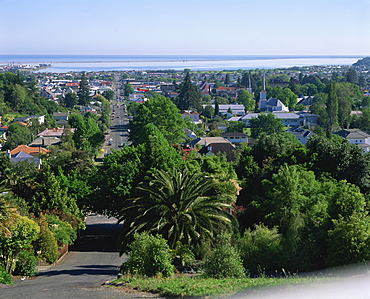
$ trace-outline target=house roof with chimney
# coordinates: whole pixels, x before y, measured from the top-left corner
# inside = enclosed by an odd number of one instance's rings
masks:
[[[22,152],[33,156],[41,154],[45,154],[49,152],[51,152],[50,151],[41,147],[32,147],[25,145],[20,145],[10,151],[9,153],[12,155],[14,155],[22,151]]]

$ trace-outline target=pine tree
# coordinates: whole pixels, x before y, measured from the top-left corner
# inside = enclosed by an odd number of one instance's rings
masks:
[[[332,84],[331,82],[329,89],[329,93],[327,103],[327,112],[329,117],[329,121],[327,130],[327,134],[330,135],[334,128],[338,126],[338,98],[336,92],[336,84],[334,81]]]
[[[80,82],[80,84],[78,94],[78,100],[79,98],[78,104],[81,105],[86,105],[88,104],[91,97],[90,98],[89,84],[84,71],[82,74],[82,76]]]
[[[176,104],[178,108],[182,111],[185,110],[194,109],[198,111],[200,111],[200,105],[201,95],[199,90],[197,86],[194,85],[191,81],[190,75],[188,72],[182,84],[180,85],[179,90],[180,90],[179,94],[176,98]]]
[[[227,73],[225,79],[224,83],[227,87],[230,83],[230,75],[231,74]]]
[[[219,114],[219,105],[217,101],[215,103],[215,111],[214,113],[217,117]]]

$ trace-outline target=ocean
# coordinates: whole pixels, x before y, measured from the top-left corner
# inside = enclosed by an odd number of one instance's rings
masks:
[[[205,70],[214,70],[261,69],[284,68],[296,66],[300,67],[305,66],[320,65],[324,66],[331,65],[351,65],[359,59],[364,58],[364,56],[349,55],[339,56],[328,56],[292,55],[288,56],[280,55],[0,55],[0,65],[15,64],[23,64],[36,65],[41,63],[46,64],[51,64],[51,66],[38,72],[46,72],[63,73],[73,71],[80,71],[91,72],[96,71],[119,71],[142,70],[176,70],[191,69],[192,71]]]

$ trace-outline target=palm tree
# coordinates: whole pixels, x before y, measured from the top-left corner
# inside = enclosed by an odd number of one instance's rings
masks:
[[[121,244],[121,255],[126,249],[126,245],[133,241],[133,236],[135,232],[148,231],[152,233],[158,233],[164,236],[168,241],[171,248],[175,248],[178,241],[185,245],[192,245],[199,244],[200,240],[205,238],[212,239],[215,233],[221,228],[230,228],[236,224],[235,218],[228,212],[232,209],[232,200],[217,193],[215,187],[216,182],[213,178],[197,173],[190,173],[186,170],[169,173],[159,170],[155,170],[149,180],[143,182],[138,185],[137,190],[141,196],[130,199],[128,205],[121,210],[121,216],[118,222],[123,222],[120,236]]]

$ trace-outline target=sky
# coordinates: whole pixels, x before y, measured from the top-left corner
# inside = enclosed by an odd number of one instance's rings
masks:
[[[0,0],[0,55],[9,54],[70,55],[353,55],[370,56],[370,0],[98,0]]]

